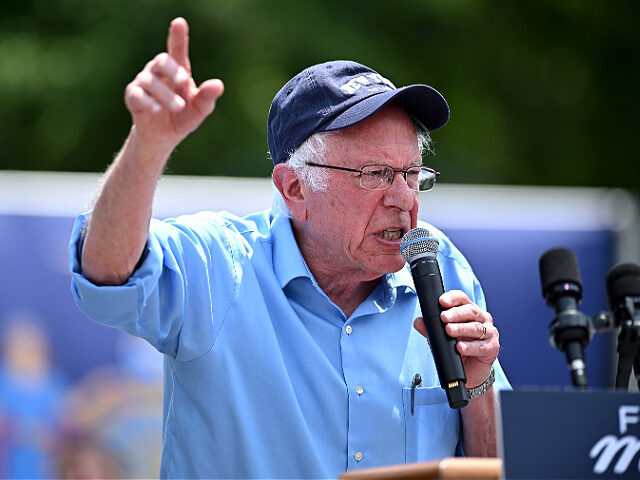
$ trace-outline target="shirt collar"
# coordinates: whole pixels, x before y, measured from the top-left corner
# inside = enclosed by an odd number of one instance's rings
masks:
[[[384,275],[382,285],[383,298],[381,300],[383,309],[388,309],[395,303],[399,295],[410,293],[415,294],[415,289],[413,279],[407,265],[405,265],[400,271]]]
[[[302,256],[294,235],[289,218],[281,214],[277,214],[273,220],[272,226],[273,262],[273,267],[281,288],[283,288],[295,278],[305,277],[310,279],[313,283],[313,277],[306,264]]]
[[[405,266],[399,271],[394,273],[386,274],[384,277],[384,282],[386,286],[386,289],[391,290],[395,289],[403,291],[407,288],[415,293],[415,288],[413,279],[407,264]]]

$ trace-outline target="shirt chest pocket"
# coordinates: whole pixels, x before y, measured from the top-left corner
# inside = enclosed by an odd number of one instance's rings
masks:
[[[419,462],[426,461],[454,456],[460,435],[460,415],[459,410],[450,408],[444,390],[438,386],[434,387],[415,388],[412,413],[412,388],[403,388],[403,400],[405,427],[405,462]]]

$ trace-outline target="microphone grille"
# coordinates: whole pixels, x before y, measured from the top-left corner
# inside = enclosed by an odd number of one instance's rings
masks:
[[[623,302],[625,297],[630,296],[640,296],[640,266],[632,263],[624,263],[615,266],[607,273],[606,280],[607,292],[611,309],[614,310],[619,304]]]
[[[554,248],[544,253],[539,261],[540,276],[542,285],[543,293],[546,296],[549,289],[559,283],[573,283],[579,286],[582,291],[582,282],[578,262],[574,252],[566,248]]]
[[[402,237],[400,251],[405,260],[410,263],[417,258],[427,255],[437,255],[439,243],[437,239],[433,238],[428,230],[424,228],[419,227],[410,230]]]

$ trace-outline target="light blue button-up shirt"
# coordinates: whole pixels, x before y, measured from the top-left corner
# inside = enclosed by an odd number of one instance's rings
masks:
[[[125,286],[94,286],[81,273],[78,254],[84,217],[77,219],[70,249],[73,293],[80,308],[93,320],[145,338],[165,356],[164,421],[161,478],[335,478],[345,470],[442,458],[455,455],[460,439],[460,411],[450,409],[439,382],[427,341],[411,325],[420,312],[409,268],[384,276],[383,281],[349,318],[321,291],[300,253],[287,218],[264,212],[241,219],[227,213],[206,212],[163,222],[153,220],[144,260]],[[485,304],[481,288],[468,263],[441,232],[428,226],[440,239],[439,261],[446,289],[461,289],[483,309]],[[422,376],[422,386],[415,389],[412,414],[411,382],[417,372]],[[496,361],[497,387],[509,388],[506,378]]]

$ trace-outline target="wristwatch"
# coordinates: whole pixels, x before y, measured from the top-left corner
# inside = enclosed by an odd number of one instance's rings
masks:
[[[495,371],[492,367],[490,374],[486,380],[480,385],[474,388],[468,389],[469,399],[472,399],[480,396],[487,392],[491,387],[495,381]]]

